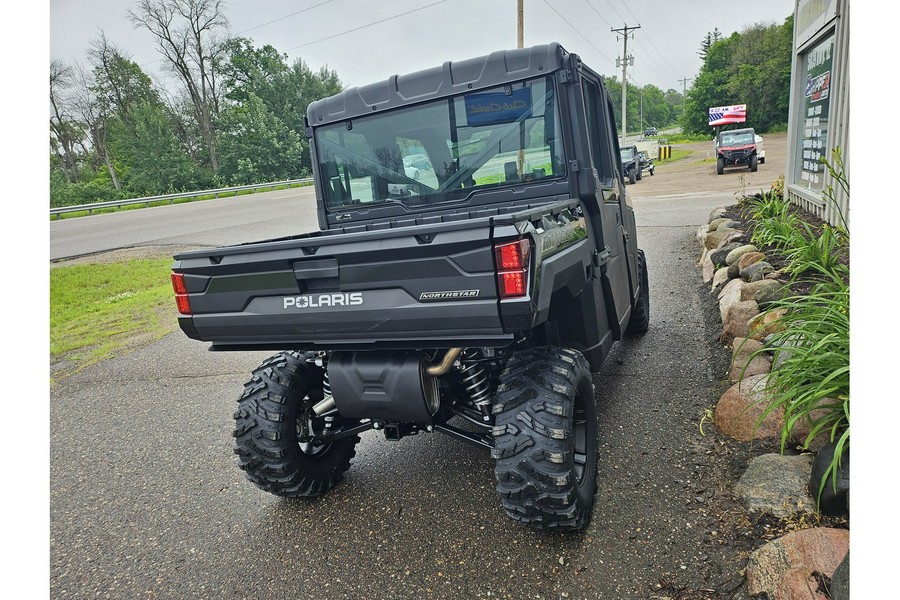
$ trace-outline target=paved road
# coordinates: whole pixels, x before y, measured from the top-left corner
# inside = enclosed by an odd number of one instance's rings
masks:
[[[287,236],[318,228],[313,187],[303,187],[199,202],[118,212],[70,219],[50,221],[50,259],[55,260],[138,246],[219,246]]]
[[[231,416],[247,373],[266,357],[259,353],[215,353],[177,333],[128,355],[93,366],[51,387],[50,591],[53,598],[466,598],[729,598],[742,564],[733,549],[719,542],[724,536],[714,507],[729,493],[716,485],[723,460],[711,458],[710,440],[698,434],[702,412],[718,398],[723,354],[702,314],[706,301],[696,268],[696,229],[715,205],[732,202],[741,177],[696,177],[698,172],[675,165],[632,187],[640,242],[648,257],[651,294],[651,328],[645,336],[619,343],[594,379],[600,420],[600,461],[595,516],[586,531],[573,535],[537,534],[505,518],[493,489],[492,462],[487,453],[435,433],[388,443],[375,431],[365,433],[345,482],[324,498],[311,502],[288,501],[263,493],[244,479],[232,456]],[[311,198],[306,191],[290,191],[116,215],[129,225],[101,241],[77,225],[108,217],[61,222],[50,233],[55,255],[82,254],[118,244],[217,244],[286,235],[315,227]],[[685,183],[700,180],[716,183],[702,191]],[[208,206],[231,212],[211,220]],[[769,158],[765,176],[783,169]],[[188,236],[192,220],[204,226]]]
[[[737,570],[727,550],[715,544],[716,521],[701,501],[710,497],[708,463],[697,428],[703,409],[712,403],[716,378],[710,363],[709,333],[701,316],[694,233],[712,207],[731,198],[728,194],[636,200],[640,238],[650,265],[652,324],[646,336],[619,344],[595,379],[602,428],[596,516],[586,531],[577,535],[540,535],[511,522],[503,514],[493,490],[492,463],[487,453],[435,433],[388,443],[375,431],[365,433],[346,481],[325,498],[311,502],[286,501],[259,491],[243,478],[231,454],[231,414],[246,374],[265,357],[261,354],[215,353],[177,333],[124,357],[104,362],[52,386],[51,393],[51,595],[55,598],[420,598],[497,597],[520,598],[648,598],[665,591],[723,586]]]

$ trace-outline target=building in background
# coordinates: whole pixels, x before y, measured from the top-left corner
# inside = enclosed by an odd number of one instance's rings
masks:
[[[830,174],[822,158],[834,165],[833,150],[839,149],[844,165],[844,172],[849,175],[849,0],[796,0],[795,5],[791,90],[785,178],[785,194],[796,204],[834,225],[849,223],[849,197]],[[829,201],[828,189],[833,190],[834,202]]]

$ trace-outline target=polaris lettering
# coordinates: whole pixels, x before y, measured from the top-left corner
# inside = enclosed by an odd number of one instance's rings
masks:
[[[308,296],[284,297],[283,302],[283,308],[286,310],[293,307],[298,309],[328,307],[349,306],[357,306],[363,304],[363,293],[333,293],[331,294],[312,295]]]

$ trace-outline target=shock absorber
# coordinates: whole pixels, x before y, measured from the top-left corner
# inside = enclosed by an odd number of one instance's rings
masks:
[[[467,348],[463,350],[460,360],[460,369],[462,382],[475,406],[481,411],[485,421],[490,421],[490,401],[491,397],[490,376],[484,364],[478,361],[481,355],[480,350]]]
[[[336,406],[333,398],[327,369],[327,365],[320,354],[313,359],[308,359],[308,361],[323,369],[323,399],[313,406],[313,411],[317,416],[321,416],[322,414],[332,410]]]

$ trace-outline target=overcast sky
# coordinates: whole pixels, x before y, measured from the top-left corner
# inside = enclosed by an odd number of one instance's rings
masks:
[[[251,37],[257,46],[270,44],[293,59],[301,58],[314,69],[324,65],[336,70],[345,86],[362,85],[407,72],[516,46],[516,0],[226,0],[225,7],[232,35]],[[526,46],[557,40],[600,73],[622,77],[614,62],[622,53],[622,41],[610,28],[640,25],[628,47],[636,62],[630,74],[639,85],[652,84],[664,89],[683,89],[678,79],[695,76],[701,65],[697,52],[702,38],[716,27],[726,35],[756,23],[781,23],[793,10],[794,0],[758,0],[742,3],[738,7],[697,0],[525,0],[524,38]],[[50,57],[68,61],[83,60],[90,42],[101,28],[112,42],[127,51],[148,73],[159,75],[162,64],[149,32],[133,29],[127,19],[127,10],[136,3],[128,0],[50,0]]]

